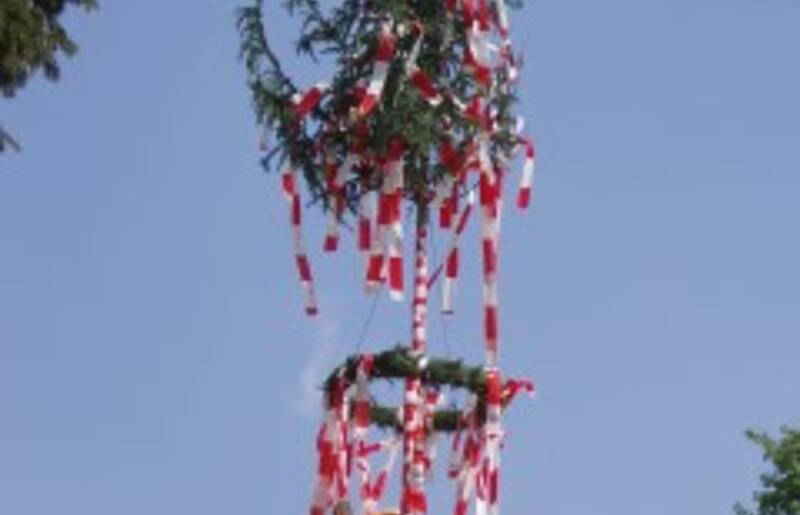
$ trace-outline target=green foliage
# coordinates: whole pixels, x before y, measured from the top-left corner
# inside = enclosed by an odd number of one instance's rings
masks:
[[[782,428],[780,438],[774,439],[765,433],[751,430],[747,432],[748,438],[760,446],[764,454],[764,459],[772,464],[772,471],[759,476],[764,489],[755,493],[754,497],[757,507],[757,511],[753,512],[746,509],[740,504],[735,505],[734,511],[738,515],[800,515],[800,430],[789,428]]]
[[[1,0],[0,5],[0,92],[7,97],[13,96],[37,70],[42,69],[46,77],[51,80],[57,80],[60,74],[58,59],[60,55],[71,56],[77,51],[77,46],[59,20],[65,9],[69,5],[91,10],[97,7],[96,0]]]

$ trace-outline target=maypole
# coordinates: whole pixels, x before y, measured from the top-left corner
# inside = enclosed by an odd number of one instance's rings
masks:
[[[519,153],[523,158],[516,204],[524,210],[532,199],[535,151],[532,140],[521,134],[523,123],[513,112],[518,76],[518,58],[512,50],[506,9],[511,0],[347,0],[327,11],[315,0],[286,0],[285,7],[303,21],[296,47],[301,56],[329,55],[334,59],[335,74],[311,86],[298,87],[284,71],[267,38],[262,0],[257,0],[239,12],[242,52],[257,118],[265,130],[261,145],[264,168],[280,170],[293,240],[294,257],[307,315],[318,314],[313,272],[304,237],[304,208],[311,204],[321,205],[325,218],[324,252],[339,251],[342,225],[354,220],[356,249],[363,257],[363,288],[369,295],[387,295],[396,302],[409,302],[411,334],[406,343],[389,350],[352,355],[322,380],[326,408],[317,438],[317,475],[309,514],[347,514],[357,505],[363,515],[429,513],[427,487],[441,434],[453,436],[448,474],[455,484],[454,515],[466,515],[472,502],[477,515],[499,515],[500,453],[504,435],[502,421],[504,411],[519,391],[534,392],[531,381],[503,378],[500,368],[499,265],[504,189],[510,164]],[[441,312],[453,315],[464,233],[472,218],[479,218],[484,364],[473,368],[456,359],[428,357],[429,291],[442,280]],[[403,403],[398,407],[385,406],[369,393],[372,381],[403,379]],[[395,461],[401,461],[399,511],[380,510]],[[471,399],[463,406],[443,410],[443,388],[465,389]],[[448,243],[442,263],[430,263],[428,241],[438,231]],[[405,260],[404,209],[414,213],[413,256]],[[375,441],[370,428],[387,430],[390,436]],[[410,262],[413,271],[410,283],[405,276]]]

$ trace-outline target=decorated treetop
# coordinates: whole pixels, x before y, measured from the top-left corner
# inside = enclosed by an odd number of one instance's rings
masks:
[[[254,0],[252,5],[239,10],[238,25],[242,35],[241,53],[248,70],[248,79],[258,122],[275,133],[276,145],[270,148],[264,164],[269,169],[275,156],[301,171],[314,200],[341,213],[345,206],[355,213],[361,192],[380,189],[390,177],[386,166],[403,158],[402,196],[420,206],[433,199],[436,185],[448,180],[464,181],[466,173],[482,158],[490,160],[492,168],[504,168],[520,143],[521,124],[512,111],[518,61],[509,44],[506,4],[503,0],[449,0],[438,2],[407,0],[347,0],[327,11],[315,0],[287,0],[284,5],[290,14],[299,16],[303,25],[295,46],[298,54],[312,60],[328,55],[335,63],[335,72],[329,80],[313,85],[297,85],[287,73],[268,42],[262,0]],[[339,190],[340,195],[330,195],[332,189]]]

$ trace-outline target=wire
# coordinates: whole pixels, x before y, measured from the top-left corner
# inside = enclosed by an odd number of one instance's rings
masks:
[[[384,285],[382,282],[380,287],[373,295],[373,299],[367,315],[362,325],[362,327],[354,348],[354,354],[359,354],[365,340],[368,330],[375,315],[380,300]]]

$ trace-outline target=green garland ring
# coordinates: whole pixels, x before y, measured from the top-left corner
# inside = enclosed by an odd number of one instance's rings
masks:
[[[433,358],[429,359],[421,356],[416,356],[407,348],[399,346],[372,356],[373,362],[369,380],[380,379],[394,380],[418,377],[426,384],[438,387],[446,386],[465,389],[476,396],[477,402],[474,413],[477,424],[482,425],[486,417],[486,373],[482,367],[465,365],[461,360]],[[462,429],[470,418],[470,414],[461,409],[437,410],[433,418],[433,431],[451,433]],[[353,355],[332,371],[325,381],[324,390],[328,393],[332,391],[337,381],[342,380],[346,386],[355,384],[362,355]],[[402,431],[402,426],[398,418],[396,409],[373,402],[371,409],[371,425],[384,429]]]

